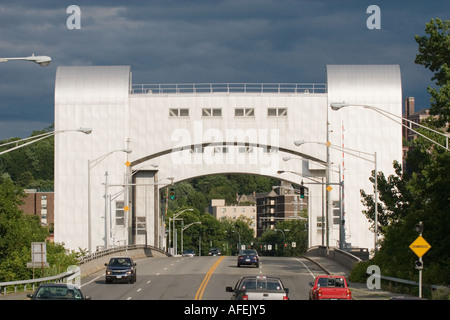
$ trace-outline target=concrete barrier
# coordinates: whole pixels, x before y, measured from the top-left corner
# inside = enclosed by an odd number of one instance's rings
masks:
[[[126,249],[119,251],[115,251],[108,254],[99,256],[98,258],[92,259],[82,263],[80,263],[81,275],[82,278],[105,268],[105,263],[108,263],[111,257],[116,256],[128,256],[134,259],[134,260],[149,257],[167,257],[167,255],[157,250],[155,250],[149,247],[139,247],[131,249]]]
[[[328,248],[328,249],[324,246],[318,246],[316,247],[311,247],[307,252],[306,256],[316,256],[325,257],[335,261],[345,267],[349,269],[353,269],[354,265],[363,260],[349,252],[341,250],[337,248]]]

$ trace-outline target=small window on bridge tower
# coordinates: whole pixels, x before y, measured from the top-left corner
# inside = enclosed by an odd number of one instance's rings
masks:
[[[268,108],[268,117],[286,117],[287,115],[287,108]]]

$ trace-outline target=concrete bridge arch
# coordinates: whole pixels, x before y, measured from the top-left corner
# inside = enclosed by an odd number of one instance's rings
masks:
[[[167,187],[173,182],[177,183],[202,176],[226,174],[250,174],[264,176],[286,181],[299,186],[305,178],[316,182],[315,178],[324,177],[326,164],[323,160],[308,155],[298,151],[267,144],[230,141],[222,141],[220,142],[205,142],[201,144],[194,144],[179,146],[161,151],[154,154],[145,156],[130,163],[129,169],[130,197],[128,205],[131,209],[133,225],[132,230],[136,228],[135,220],[138,216],[143,225],[145,221],[145,232],[142,226],[138,236],[134,230],[128,240],[133,243],[146,243],[153,237],[153,245],[163,246],[165,242],[163,228],[167,223],[163,214],[164,210],[160,193],[162,189]],[[272,168],[280,168],[284,165],[278,162],[287,154],[292,160],[302,164],[302,172],[286,171],[287,175],[279,175],[278,171],[268,170],[261,171],[259,166],[254,165],[250,171],[247,166],[241,166],[241,172],[236,169],[236,159],[232,159],[231,163],[227,163],[228,153],[219,155],[225,159],[220,159],[221,166],[210,166],[204,164],[208,162],[202,154],[200,159],[201,164],[194,158],[195,148],[201,148],[204,154],[205,148],[258,148],[261,155],[268,158],[270,162],[276,161],[270,164]],[[202,169],[196,170],[194,174],[175,177],[162,177],[159,168],[155,168],[155,163],[167,162],[162,158],[187,151],[187,156],[183,160],[189,163],[178,163],[178,165],[200,165]],[[308,170],[311,163],[316,170]],[[259,161],[267,164],[267,159]],[[309,183],[304,188],[310,189]],[[214,158],[209,160],[214,163]],[[322,196],[322,204],[324,200]]]
[[[284,84],[136,85],[132,83],[130,66],[88,66],[58,67],[55,82],[55,131],[91,127],[92,135],[61,134],[55,135],[55,241],[64,243],[70,249],[83,248],[93,252],[98,247],[129,243],[132,222],[128,214],[121,212],[120,206],[131,203],[139,213],[147,208],[146,214],[152,216],[146,221],[157,221],[158,202],[148,199],[139,203],[141,195],[122,191],[124,185],[133,184],[131,169],[142,169],[134,176],[138,183],[155,183],[155,179],[174,178],[175,182],[204,174],[230,172],[259,174],[281,178],[276,172],[280,170],[322,177],[327,156],[326,142],[370,153],[377,152],[379,170],[387,174],[392,172],[392,162],[402,158],[401,127],[377,113],[357,108],[347,108],[338,112],[331,111],[329,104],[340,100],[349,103],[371,105],[401,116],[402,103],[400,70],[398,65],[329,65],[326,69],[326,84]],[[369,178],[374,164],[330,149],[330,163],[342,166],[341,175],[333,171],[329,180],[335,182],[345,178],[346,243],[350,246],[373,248],[373,236],[367,219],[363,216],[359,190],[373,191]],[[310,189],[310,246],[321,244],[322,237],[319,218],[322,205],[321,186],[312,185]],[[149,244],[159,247],[163,245],[164,232],[158,224],[147,228]],[[335,245],[339,235],[339,221],[330,217],[329,221],[331,245]],[[298,175],[286,173],[281,179],[295,183],[301,181]],[[331,201],[339,201],[340,194],[335,187],[330,193]],[[321,142],[295,146],[294,140]],[[304,160],[282,161],[287,154]],[[99,158],[103,159],[88,170],[88,162]],[[156,170],[146,167],[153,162],[159,166]],[[119,152],[124,149],[131,149],[132,153]]]

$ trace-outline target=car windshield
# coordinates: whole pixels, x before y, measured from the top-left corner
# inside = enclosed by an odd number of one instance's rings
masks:
[[[131,260],[128,258],[112,258],[109,263],[110,266],[131,266]]]
[[[35,296],[36,299],[55,299],[78,300],[82,300],[82,295],[79,289],[73,286],[66,286],[68,287],[60,286],[47,286],[39,288],[39,289]]]

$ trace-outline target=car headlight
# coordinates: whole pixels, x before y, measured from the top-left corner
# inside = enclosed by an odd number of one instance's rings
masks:
[[[106,274],[108,275],[112,274],[112,271],[110,270],[106,270]]]

